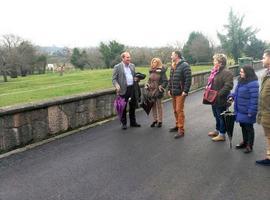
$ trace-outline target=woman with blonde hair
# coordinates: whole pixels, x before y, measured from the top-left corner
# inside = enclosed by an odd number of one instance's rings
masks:
[[[159,58],[153,58],[151,61],[149,72],[149,77],[148,81],[145,86],[146,90],[146,93],[147,97],[151,99],[154,103],[152,108],[153,120],[152,125],[151,123],[150,127],[162,127],[163,111],[162,103],[162,99],[163,95],[168,83],[168,81],[166,73],[166,69]]]

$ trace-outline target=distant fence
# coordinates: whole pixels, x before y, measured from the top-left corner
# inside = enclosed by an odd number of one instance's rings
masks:
[[[83,126],[112,117],[116,114],[113,106],[113,102],[115,98],[115,93],[114,88],[94,93],[83,94],[59,98],[55,100],[46,101],[32,104],[27,104],[20,106],[12,106],[0,108],[0,152],[4,152],[36,142]],[[202,88],[206,85],[210,71],[193,74],[191,90],[196,90]],[[230,69],[236,77],[239,72],[238,65],[230,67]],[[256,69],[261,69],[262,67],[261,62],[254,62],[252,66]]]

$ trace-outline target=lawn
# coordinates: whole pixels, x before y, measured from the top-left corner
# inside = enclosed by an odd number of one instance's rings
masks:
[[[81,93],[88,92],[92,92],[104,89],[112,88],[111,75],[112,77],[112,69],[106,69],[102,70],[91,70],[66,72],[62,77],[57,73],[49,73],[42,75],[36,75],[24,77],[20,77],[15,79],[8,79],[8,82],[4,82],[0,79],[0,107],[19,104],[23,103],[36,102],[36,101],[50,99],[54,97],[64,96]],[[200,71],[208,70],[211,68],[208,66],[192,66],[192,73]],[[136,71],[143,73],[148,74],[148,67],[137,67]],[[170,70],[167,70],[168,75]]]

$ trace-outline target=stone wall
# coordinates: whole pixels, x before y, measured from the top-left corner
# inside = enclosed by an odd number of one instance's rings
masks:
[[[115,97],[114,90],[110,89],[95,93],[77,95],[39,103],[35,104],[28,104],[21,106],[0,108],[0,151],[6,151],[34,142],[42,140],[55,135],[87,125],[100,120],[108,118],[116,114],[113,107],[113,101]]]
[[[31,104],[27,104],[20,106],[13,106],[0,108],[0,152],[5,152],[20,147],[24,146],[30,143],[36,142],[50,137],[59,134],[99,121],[100,121],[113,116],[116,114],[113,106],[113,102],[115,98],[115,93],[113,89],[109,89],[103,91],[92,93],[83,94],[60,98],[48,101]],[[192,85],[191,90],[196,90],[204,87],[205,86],[210,72],[208,71],[194,74],[192,78]],[[239,70],[237,65],[230,68],[234,75],[238,75]],[[254,68],[257,69],[262,68],[261,63],[254,63]]]

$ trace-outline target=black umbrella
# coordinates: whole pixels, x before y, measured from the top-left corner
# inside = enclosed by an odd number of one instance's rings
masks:
[[[143,108],[147,115],[149,115],[150,112],[153,106],[154,102],[152,101],[148,98],[147,98],[142,102],[141,107]]]
[[[228,111],[228,110],[221,113],[222,118],[224,122],[226,131],[229,138],[230,144],[230,148],[232,148],[232,142],[233,132],[235,119],[235,115],[232,111]]]

